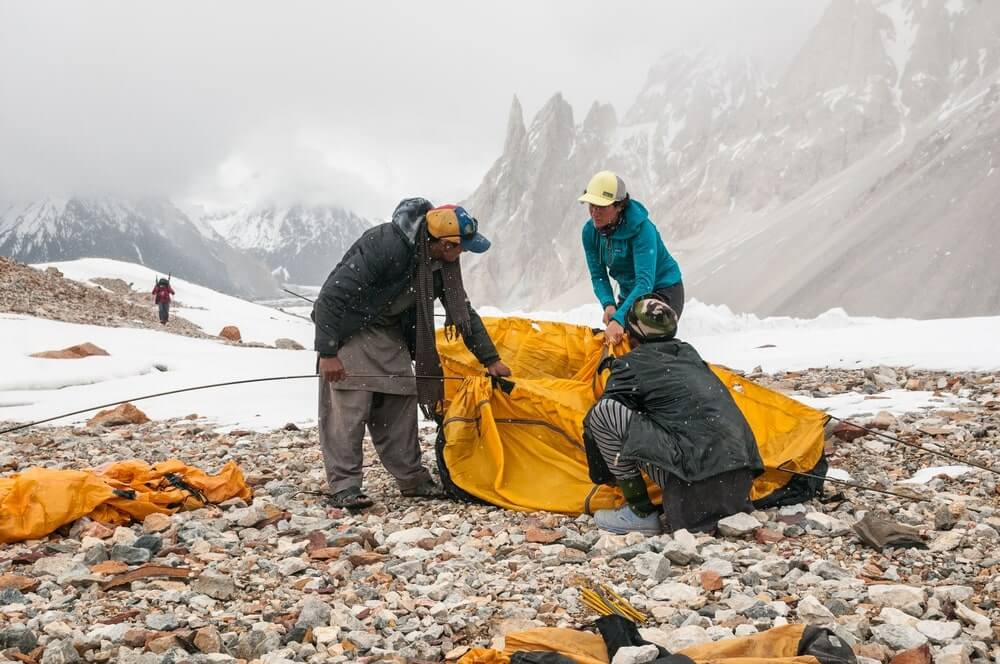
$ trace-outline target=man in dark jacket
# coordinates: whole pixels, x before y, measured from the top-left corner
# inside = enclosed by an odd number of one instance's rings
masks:
[[[659,511],[651,502],[640,468],[663,490],[662,506],[668,530],[713,531],[719,519],[734,513],[753,511],[748,497],[753,478],[764,470],[753,433],[725,385],[715,375],[691,345],[674,338],[678,319],[668,304],[654,293],[640,297],[627,313],[627,330],[634,349],[620,358],[607,358],[612,371],[604,392],[585,419],[585,437],[592,480],[598,483],[616,480],[628,503],[617,510],[596,511],[594,520],[601,529],[616,533],[639,532],[652,535],[662,532]]]
[[[359,508],[374,504],[362,490],[363,437],[366,425],[383,466],[394,476],[404,496],[436,496],[440,491],[421,461],[417,430],[417,405],[429,416],[440,415],[444,395],[441,364],[435,344],[434,299],[444,304],[446,334],[460,334],[468,348],[493,376],[510,376],[476,311],[470,305],[463,285],[459,257],[464,250],[482,254],[491,244],[478,231],[478,222],[459,206],[435,207],[423,198],[402,200],[390,221],[364,232],[326,279],[314,306],[315,348],[319,355],[319,430],[332,506]],[[411,358],[417,366],[415,378]]]

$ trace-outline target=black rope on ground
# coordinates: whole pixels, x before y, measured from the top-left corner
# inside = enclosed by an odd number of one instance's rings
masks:
[[[833,483],[854,488],[861,490],[880,493],[918,502],[929,502],[931,499],[908,495],[868,486],[844,480],[797,471],[781,467],[766,467],[766,470],[770,470],[783,472],[798,476],[832,482]]]
[[[260,382],[313,378],[317,378],[320,374],[305,374],[286,376],[256,378],[231,381],[183,388],[135,397],[118,401],[90,407],[11,427],[0,431],[1,435],[28,428],[60,419],[122,404],[181,393],[213,388]],[[465,380],[466,377],[438,376],[422,376],[383,374],[348,374],[347,378],[369,378],[402,379],[415,378],[420,379]]]
[[[958,456],[944,451],[929,449],[920,444],[903,440],[899,438],[871,428],[863,426],[839,417],[828,415],[830,418],[890,441],[899,444],[966,465],[972,466],[995,474],[1000,475],[1000,470]],[[925,435],[932,435],[921,430],[917,430]]]

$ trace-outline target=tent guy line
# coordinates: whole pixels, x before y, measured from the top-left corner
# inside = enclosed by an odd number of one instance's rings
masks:
[[[60,419],[126,403],[193,391],[251,383],[316,378],[320,374],[295,375],[254,378],[195,386],[145,395],[119,401],[111,402],[11,427],[0,431],[0,435],[3,435]],[[865,431],[920,451],[939,456],[1000,475],[1000,471],[978,463],[970,461],[949,453],[928,449],[920,445],[902,440],[884,433],[829,414],[828,417]],[[778,471],[808,478],[825,480],[834,483],[862,490],[881,493],[910,500],[920,501],[925,499],[880,489],[829,477],[822,477],[781,467],[767,467],[766,470]],[[382,374],[358,374],[350,376],[355,378],[418,379],[467,380],[465,376],[438,376]],[[513,385],[511,381],[502,381],[500,387],[506,391]]]

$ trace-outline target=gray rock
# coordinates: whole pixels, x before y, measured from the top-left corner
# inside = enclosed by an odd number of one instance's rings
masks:
[[[0,649],[15,648],[24,654],[28,654],[37,646],[38,642],[37,637],[33,631],[22,625],[13,625],[0,631]]]
[[[661,553],[649,552],[645,552],[635,557],[631,562],[637,574],[641,577],[651,579],[658,583],[662,581],[668,577],[671,569],[670,563]]]
[[[916,623],[916,629],[926,636],[932,643],[940,645],[949,644],[962,633],[961,623],[950,621],[938,621],[922,620]]]
[[[0,606],[4,606],[12,604],[19,604],[26,603],[27,599],[21,591],[14,587],[10,587],[0,590]]]
[[[928,638],[916,629],[911,627],[896,625],[885,624],[872,627],[873,637],[878,641],[886,645],[895,650],[907,650],[916,648],[928,642]]]
[[[808,530],[833,537],[843,535],[851,531],[850,527],[846,522],[831,516],[818,512],[811,512],[806,514],[805,519],[805,524]]]
[[[108,560],[108,552],[106,547],[103,542],[87,548],[84,552],[83,564],[89,568],[89,567]]]
[[[234,597],[236,589],[234,581],[230,576],[211,570],[205,570],[192,582],[191,587],[192,591],[220,600],[228,600]]]
[[[743,513],[737,513],[719,520],[718,525],[719,533],[725,536],[734,537],[741,537],[750,534],[762,525],[758,520],[749,514]]]
[[[150,629],[158,631],[171,631],[180,627],[180,622],[177,616],[172,613],[152,613],[145,616],[145,623]]]
[[[135,547],[149,550],[151,554],[155,556],[162,548],[162,536],[158,533],[148,533],[137,538],[133,545]]]
[[[81,661],[80,656],[69,640],[57,639],[48,643],[43,652],[41,660],[41,664],[71,664]]]
[[[687,565],[693,562],[697,562],[701,560],[696,544],[694,536],[685,530],[680,530],[673,533],[671,538],[665,542],[662,553],[670,562],[679,565]]]
[[[112,547],[109,555],[111,560],[116,560],[132,565],[142,564],[149,561],[152,556],[152,552],[148,549],[122,544],[117,544]]]
[[[813,595],[808,595],[799,601],[796,610],[799,619],[804,623],[814,625],[830,625],[835,623],[836,619],[833,613],[817,599]]]
[[[309,628],[330,625],[331,611],[330,606],[325,602],[315,597],[307,597],[303,605],[298,618],[295,624],[296,627]]]

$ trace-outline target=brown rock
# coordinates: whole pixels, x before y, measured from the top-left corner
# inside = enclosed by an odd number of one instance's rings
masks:
[[[833,428],[833,435],[847,443],[867,434],[863,429],[845,422],[840,422]]]
[[[216,628],[212,627],[204,627],[196,631],[193,642],[200,652],[205,653],[216,653],[221,652],[222,646],[220,634]]]
[[[530,527],[524,533],[526,542],[545,544],[551,544],[563,538],[563,534],[556,531],[546,529],[537,527]]]
[[[122,639],[122,644],[132,648],[144,648],[149,637],[154,633],[144,629],[131,629],[126,632]]]
[[[366,553],[351,554],[348,558],[351,564],[356,567],[370,565],[382,562],[386,557],[382,554],[371,552],[364,552]]]
[[[753,532],[755,540],[760,544],[770,544],[782,541],[786,537],[780,532],[766,528],[760,528]]]
[[[0,589],[15,588],[23,592],[30,592],[36,589],[40,584],[40,580],[36,578],[10,574],[0,575]]]
[[[892,657],[889,664],[931,664],[932,658],[929,646],[925,644],[919,647],[901,652]]]
[[[180,644],[177,638],[173,634],[169,634],[151,639],[146,643],[146,648],[151,652],[159,654],[167,651],[175,647],[180,647]]]
[[[45,273],[54,277],[61,278],[65,275],[57,268],[53,266],[50,266],[45,269]]]
[[[712,570],[707,570],[700,573],[699,576],[702,588],[707,591],[714,591],[721,590],[723,587],[722,577],[716,572]]]
[[[113,535],[113,530],[98,522],[94,521],[86,525],[81,531],[81,537],[87,536],[96,538],[105,539]]]
[[[50,359],[79,359],[91,356],[109,356],[109,353],[92,343],[87,342],[82,344],[76,345],[57,351],[47,351],[31,354],[31,357]]]
[[[218,336],[233,342],[241,342],[242,340],[239,328],[235,326],[225,326],[220,332]]]
[[[90,571],[96,574],[105,574],[112,575],[121,573],[127,571],[129,567],[126,563],[116,560],[108,560],[96,564],[90,567]]]
[[[165,531],[171,526],[172,522],[170,516],[158,513],[151,513],[143,521],[143,528],[146,533],[156,533]]]
[[[888,662],[892,652],[884,645],[876,643],[870,643],[861,645],[855,646],[855,650],[856,654],[864,657],[882,662]]]
[[[309,558],[317,560],[325,560],[339,558],[343,551],[343,548],[337,547],[323,547],[325,548],[314,549],[308,552]]]
[[[143,412],[130,403],[125,403],[114,409],[100,411],[87,422],[88,426],[92,427],[101,426],[108,427],[131,424],[141,424],[148,423],[150,420]]]

